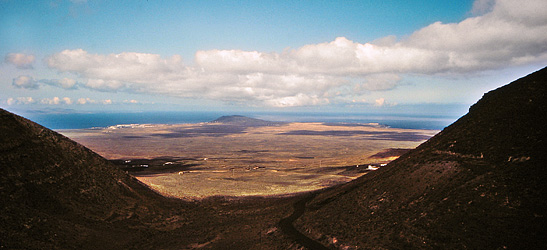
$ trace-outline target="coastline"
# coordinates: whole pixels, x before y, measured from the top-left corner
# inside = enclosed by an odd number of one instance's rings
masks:
[[[236,112],[143,112],[139,113],[77,113],[59,114],[53,113],[29,114],[25,116],[36,121],[40,124],[54,130],[77,129],[93,129],[106,128],[112,126],[134,124],[195,124],[213,121],[215,119],[224,115],[239,114]],[[425,129],[440,130],[459,118],[459,116],[425,115],[404,115],[382,114],[355,113],[349,114],[325,113],[289,112],[283,113],[253,112],[251,113],[243,113],[242,115],[254,118],[276,122],[315,122],[341,124],[363,124],[376,123],[393,128],[416,129]]]

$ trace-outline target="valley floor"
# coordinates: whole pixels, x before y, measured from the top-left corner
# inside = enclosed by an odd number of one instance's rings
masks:
[[[243,126],[219,123],[201,123],[199,124],[117,126],[101,129],[65,130],[60,132],[96,152],[115,163],[163,195],[186,199],[200,199],[211,196],[237,196],[278,195],[311,191],[350,181],[366,173],[369,165],[377,167],[390,161],[434,135],[438,131],[388,128],[377,124],[335,124],[313,123],[287,123],[268,126]]]

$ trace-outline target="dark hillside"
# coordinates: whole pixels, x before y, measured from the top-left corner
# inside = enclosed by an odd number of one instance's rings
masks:
[[[193,216],[196,205],[165,198],[153,192],[135,179],[119,170],[97,154],[59,134],[32,122],[0,109],[0,248],[11,249],[53,249],[57,248],[116,249],[128,248],[136,245],[140,248],[149,248],[156,244],[153,240],[161,240],[163,234],[177,233],[179,243],[183,244],[185,239],[191,241],[208,237],[206,233],[187,227],[182,233],[175,230],[191,222],[188,218]],[[204,209],[198,212],[206,218],[210,217]],[[208,220],[204,218],[201,223],[206,227]],[[167,230],[171,233],[160,233]]]
[[[276,198],[250,197],[246,198],[224,197],[214,197],[194,202],[171,199],[158,195],[132,177],[123,172],[106,160],[88,149],[55,132],[0,108],[0,249],[195,249],[199,248],[214,249],[287,249],[296,244],[276,228],[278,221],[291,213],[292,205],[299,197]]]
[[[545,119],[547,115],[547,67],[539,71],[486,94],[481,100],[471,107],[469,113],[428,141],[385,167],[346,185],[320,194],[309,204],[308,211],[297,224],[301,230],[331,246],[341,247],[375,249],[545,249],[547,245],[547,202],[544,198],[547,191],[547,172],[545,161],[547,156]]]

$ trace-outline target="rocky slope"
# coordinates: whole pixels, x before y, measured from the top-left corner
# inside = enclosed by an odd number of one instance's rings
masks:
[[[332,247],[368,249],[543,249],[547,246],[547,229],[546,225],[547,201],[544,197],[547,192],[547,172],[545,160],[547,155],[545,118],[547,114],[547,67],[484,95],[482,99],[470,108],[469,113],[428,141],[387,166],[342,187],[319,194],[308,206],[308,210],[297,224],[300,230]]]
[[[178,234],[176,241],[182,245],[186,242],[207,238],[207,233],[202,233],[202,229],[185,226],[200,217],[205,228],[210,218],[206,210],[195,211],[196,205],[165,198],[153,192],[132,177],[120,171],[104,159],[86,148],[57,133],[25,119],[0,109],[0,248],[15,249],[35,249],[76,248],[95,249],[99,248],[120,249],[138,246],[138,248],[156,248],[163,243],[173,241],[163,239],[164,235]]]

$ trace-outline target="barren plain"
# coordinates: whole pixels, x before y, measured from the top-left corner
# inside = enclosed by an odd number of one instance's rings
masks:
[[[258,196],[283,195],[314,190],[350,181],[370,171],[369,165],[378,167],[396,158],[407,149],[414,148],[438,132],[433,130],[416,130],[391,128],[376,124],[278,123],[248,123],[228,120],[224,122],[167,125],[143,124],[121,125],[98,129],[61,130],[62,134],[80,143],[115,163],[161,194],[168,196],[186,199],[199,199],[212,196]]]

